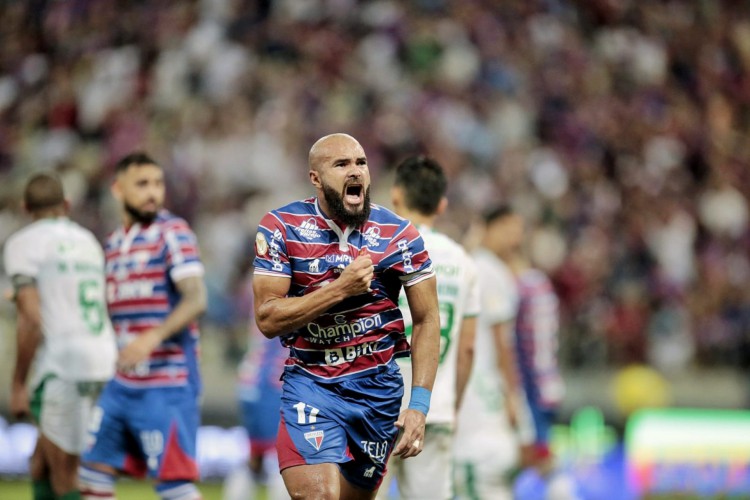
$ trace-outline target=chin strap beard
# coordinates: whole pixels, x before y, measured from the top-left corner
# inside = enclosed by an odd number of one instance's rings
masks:
[[[144,213],[138,210],[134,207],[124,202],[124,207],[126,211],[134,221],[143,225],[147,225],[152,223],[157,217],[158,213]]]
[[[365,190],[363,209],[359,212],[351,212],[347,210],[344,204],[342,195],[329,186],[324,185],[323,190],[324,198],[328,206],[332,212],[329,216],[344,223],[348,226],[358,227],[363,225],[369,218],[371,209],[370,204],[370,188]]]

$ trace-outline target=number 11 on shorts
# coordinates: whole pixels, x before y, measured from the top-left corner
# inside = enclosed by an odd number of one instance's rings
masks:
[[[306,404],[304,402],[300,402],[292,406],[297,410],[298,424],[317,423],[317,416],[319,412],[319,409]],[[306,407],[310,409],[308,418],[305,412]]]

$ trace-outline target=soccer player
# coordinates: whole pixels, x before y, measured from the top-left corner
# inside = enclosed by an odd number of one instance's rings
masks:
[[[108,306],[120,348],[115,377],[105,388],[94,411],[90,429],[91,444],[83,456],[79,479],[84,498],[114,498],[114,477],[119,471],[140,477],[146,473],[155,480],[155,488],[161,499],[190,500],[201,497],[194,483],[198,478],[195,451],[199,414],[198,330],[196,321],[206,307],[206,295],[196,239],[186,221],[162,209],[165,193],[163,170],[155,161],[144,153],[133,153],[118,161],[112,193],[120,203],[123,225],[110,235],[105,245]]]
[[[287,349],[276,339],[267,339],[261,335],[253,321],[251,326],[250,348],[240,364],[239,373],[238,396],[243,424],[249,438],[249,460],[247,466],[230,473],[225,481],[224,496],[225,500],[243,500],[260,496],[263,489],[267,490],[266,496],[273,498],[281,498],[280,491],[276,491],[277,487],[284,492],[284,498],[286,492],[282,484],[277,485],[273,476],[269,477],[268,471],[272,463],[276,461],[275,450],[280,418],[281,390],[281,376],[287,356]],[[280,484],[282,479],[276,475]]]
[[[500,253],[504,247],[504,229],[501,223],[502,210],[491,209],[483,216],[483,233],[480,247],[473,252],[479,275],[481,303],[475,349],[475,363],[459,414],[455,445],[457,493],[460,498],[512,499],[511,485],[507,482],[507,474],[518,466],[520,442],[517,432],[520,422],[523,395],[519,386],[514,347],[513,327],[518,308],[518,293],[513,275],[500,258]]]
[[[10,403],[12,413],[19,418],[32,412],[39,429],[39,436],[30,464],[34,500],[55,498],[71,500],[80,498],[76,481],[79,456],[85,446],[86,422],[99,390],[113,374],[116,348],[112,326],[106,313],[104,289],[104,255],[96,238],[87,230],[67,218],[68,207],[60,180],[54,175],[43,173],[32,176],[25,187],[24,206],[34,221],[10,237],[6,243],[4,253],[5,269],[12,281],[17,312],[17,348]]]
[[[366,154],[355,138],[345,134],[332,134],[319,139],[309,152],[309,176],[318,196],[295,202],[264,215],[258,230],[254,277],[255,317],[260,330],[269,338],[280,337],[290,351],[283,376],[281,416],[277,448],[283,479],[291,498],[340,499],[369,499],[375,496],[391,452],[406,458],[420,454],[424,443],[425,422],[438,361],[440,332],[435,277],[423,240],[414,226],[385,208],[369,203],[370,178]],[[397,297],[403,285],[413,318],[411,342],[412,383],[409,407],[399,415],[404,386],[395,358],[410,354]]]
[[[479,312],[479,286],[474,262],[457,242],[432,229],[436,219],[447,207],[446,191],[447,181],[442,168],[435,160],[424,156],[406,158],[396,169],[392,197],[395,212],[415,224],[422,235],[436,274],[441,328],[439,363],[430,410],[427,418],[423,453],[409,460],[392,457],[389,463],[389,478],[392,471],[397,481],[400,497],[404,499],[450,499],[453,494],[453,435],[456,414],[471,372],[476,326],[476,316]],[[405,383],[409,380],[410,364],[408,359],[399,359]],[[410,333],[408,304],[400,302],[407,328],[407,338]],[[378,498],[387,498],[387,492],[383,487]]]
[[[555,464],[549,448],[550,430],[564,394],[564,386],[558,365],[558,338],[559,316],[558,299],[548,277],[540,270],[533,268],[525,254],[525,225],[522,216],[514,212],[511,206],[501,206],[496,211],[496,226],[502,242],[498,247],[498,255],[513,273],[518,291],[519,303],[514,325],[516,355],[522,389],[525,396],[533,431],[522,444],[522,464],[535,467],[547,483],[547,491],[555,491],[555,498],[574,498],[572,480],[564,474],[555,470]]]

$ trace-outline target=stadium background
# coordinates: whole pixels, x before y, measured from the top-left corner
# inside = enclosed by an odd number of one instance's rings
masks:
[[[560,423],[567,424],[588,406],[599,409],[618,442],[630,410],[643,405],[735,409],[747,407],[750,352],[750,235],[748,204],[750,189],[750,4],[739,0],[460,0],[206,0],[200,1],[0,0],[0,244],[26,221],[18,208],[22,185],[31,172],[45,169],[60,172],[73,207],[73,217],[102,237],[119,222],[108,188],[115,160],[135,148],[145,148],[165,165],[170,208],[190,221],[197,233],[207,270],[210,303],[203,324],[204,423],[228,428],[238,424],[234,392],[235,367],[245,347],[250,309],[248,279],[255,225],[265,210],[307,194],[306,155],[311,142],[327,132],[346,131],[359,139],[368,153],[373,177],[373,201],[389,206],[390,169],[405,155],[419,151],[436,156],[449,172],[450,208],[439,227],[459,240],[472,240],[472,222],[483,208],[498,200],[511,201],[531,222],[530,252],[539,266],[551,275],[562,301],[561,361],[568,387]],[[0,303],[0,415],[6,416],[14,350],[13,308]]]

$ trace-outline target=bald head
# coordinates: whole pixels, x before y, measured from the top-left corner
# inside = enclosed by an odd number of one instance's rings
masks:
[[[310,149],[308,159],[309,169],[317,171],[323,163],[331,159],[343,149],[350,147],[356,147],[362,150],[361,146],[355,138],[347,134],[341,133],[335,133],[323,137],[317,140]]]
[[[55,175],[47,173],[40,173],[31,177],[27,183],[24,193],[24,202],[26,210],[32,214],[58,209],[64,209],[65,202],[62,184],[59,178]]]

